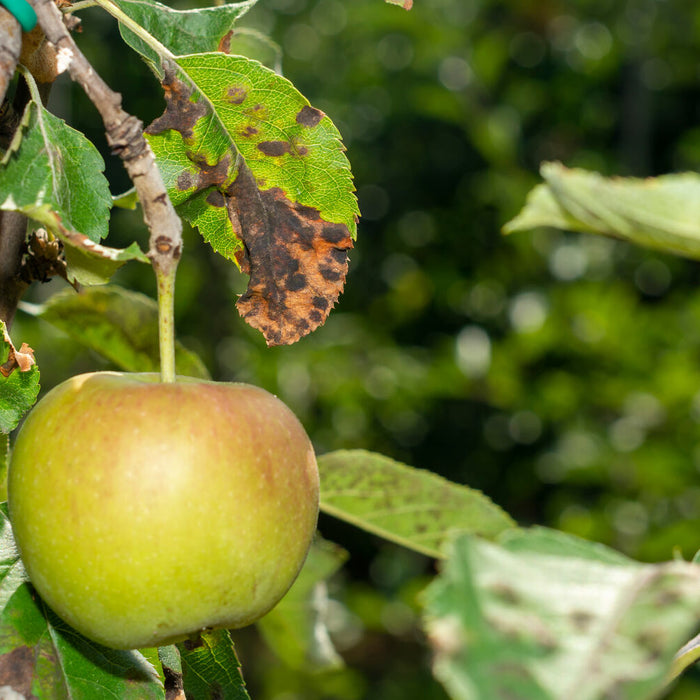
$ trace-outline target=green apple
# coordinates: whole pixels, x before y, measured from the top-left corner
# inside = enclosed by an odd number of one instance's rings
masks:
[[[10,462],[8,481],[9,512],[19,550],[34,587],[57,614],[89,638],[110,647],[126,649],[169,644],[206,628],[237,628],[251,623],[271,609],[292,585],[305,559],[317,523],[319,482],[315,455],[304,428],[286,405],[266,391],[251,385],[183,379],[170,383],[159,383],[157,375],[102,372],[73,377],[48,393],[33,410],[19,432]]]

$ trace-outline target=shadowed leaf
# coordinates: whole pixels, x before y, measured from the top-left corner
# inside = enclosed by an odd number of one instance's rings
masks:
[[[173,54],[178,55],[219,51],[226,53],[238,53],[231,49],[231,40],[237,33],[234,27],[238,20],[254,6],[258,0],[244,0],[240,2],[230,2],[219,5],[185,10],[176,10],[153,0],[114,0],[121,10],[135,21],[155,38]],[[144,57],[158,73],[160,66],[160,60],[157,53],[145,42],[121,24],[120,31],[125,42]]]
[[[184,690],[188,700],[213,700],[217,698],[225,698],[229,700],[250,700],[241,673],[240,665],[229,632],[225,630],[214,630],[201,633],[197,638],[177,644],[180,653],[183,676]]]
[[[449,481],[431,472],[407,466],[382,455],[362,450],[340,450],[319,456],[318,463],[321,480],[321,510],[373,533],[429,556],[442,557],[441,546],[451,534],[462,531],[493,537],[515,525],[507,514],[480,492]]]
[[[258,621],[257,625],[266,641],[280,658],[292,668],[314,671],[327,671],[342,667],[343,663],[332,643],[326,623],[328,598],[326,581],[341,567],[348,557],[347,552],[338,546],[317,536],[312,545],[303,568],[291,588],[274,609]]]
[[[17,697],[8,693],[7,686],[22,697],[46,700],[94,700],[98,697],[120,698],[120,700],[163,700],[163,687],[154,668],[137,652],[117,651],[103,647],[81,636],[51,612],[30,586],[14,540],[5,504],[0,507],[0,688],[4,687],[8,698]]]
[[[36,315],[62,330],[77,341],[111,361],[122,370],[134,372],[158,372],[160,363],[158,339],[158,314],[156,302],[144,295],[110,285],[111,286],[89,288],[78,294],[69,290],[52,296]],[[201,359],[178,342],[176,346],[176,371],[180,375],[209,379],[209,374]]]

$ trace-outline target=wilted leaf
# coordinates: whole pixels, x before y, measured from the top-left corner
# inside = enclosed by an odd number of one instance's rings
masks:
[[[654,565],[639,564],[612,551],[559,532],[537,529],[504,533],[499,545],[468,536],[458,536],[448,550],[448,559],[439,577],[425,591],[425,626],[435,653],[433,670],[455,700],[496,700],[516,697],[520,700],[557,700],[562,697],[583,700],[618,697],[633,700],[654,698],[667,682],[673,656],[696,623],[700,608],[700,567],[680,561]]]
[[[441,547],[451,534],[462,531],[492,537],[516,525],[507,514],[480,492],[449,481],[431,472],[407,466],[382,455],[362,450],[340,450],[320,456],[318,462],[321,479],[321,510],[375,534],[432,557],[442,557]]]
[[[219,253],[235,261],[251,276],[249,287],[237,304],[242,317],[264,334],[269,345],[293,343],[323,323],[342,290],[347,269],[347,252],[352,246],[358,212],[349,167],[337,130],[327,116],[310,105],[291,83],[260,64],[242,57],[215,53],[172,58],[163,80],[167,104],[165,112],[146,130],[173,203]]]
[[[226,53],[237,53],[229,48],[231,40],[236,33],[234,26],[238,20],[256,4],[258,0],[246,0],[187,10],[176,10],[153,0],[114,0],[115,4],[126,14],[134,20],[173,54],[180,55],[218,51]],[[120,31],[125,42],[144,57],[161,76],[160,67],[161,61],[157,52],[125,26],[120,23]]]
[[[185,693],[188,700],[213,700],[217,698],[225,698],[229,700],[250,700],[241,673],[240,665],[229,632],[225,630],[214,630],[202,633],[197,638],[177,645],[180,652]]]
[[[646,179],[605,177],[597,173],[578,169],[568,169],[557,163],[545,163],[540,170],[545,182],[532,190],[525,206],[518,216],[504,226],[504,232],[509,233],[544,226],[606,235],[623,239],[631,242],[700,260],[700,175],[695,173],[675,174]]]
[[[111,285],[104,287],[92,287],[77,294],[69,290],[52,296],[40,309],[38,316],[66,333],[77,341],[108,359],[121,369],[133,372],[158,372],[160,363],[158,337],[158,314],[156,302],[144,295]],[[201,359],[178,342],[176,346],[176,370],[178,374],[208,379],[209,374]]]
[[[338,669],[343,663],[333,646],[326,624],[326,610],[328,601],[326,581],[344,564],[348,553],[337,545],[317,537],[312,545],[305,563],[293,586],[273,610],[258,621],[257,625],[267,643],[284,662],[292,668],[316,671]]]
[[[7,333],[5,324],[0,321],[0,432],[9,433],[16,427],[23,416],[29,411],[36,401],[39,391],[39,370],[33,358],[33,351],[24,344],[19,351],[15,349]]]
[[[98,697],[111,697],[126,700],[163,700],[163,687],[154,668],[137,652],[117,651],[100,646],[86,639],[64,623],[47,608],[30,585],[14,541],[5,505],[0,508],[0,687],[7,686],[22,697],[44,700],[94,700]]]
[[[26,107],[21,123],[9,148],[0,164],[0,209],[21,212],[41,225],[64,242],[69,278],[84,284],[104,283],[125,261],[135,259],[144,262],[149,261],[135,244],[123,251],[100,246],[99,241],[106,235],[112,201],[107,181],[104,176],[104,163],[96,148],[81,134],[34,102],[30,102]]]

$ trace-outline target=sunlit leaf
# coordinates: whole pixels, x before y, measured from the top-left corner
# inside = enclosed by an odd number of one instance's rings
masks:
[[[177,645],[180,652],[183,676],[184,690],[188,700],[212,700],[217,697],[229,700],[250,700],[241,673],[240,665],[229,632],[225,630],[214,630],[201,633],[197,638]]]
[[[318,461],[321,478],[321,510],[392,541],[433,557],[442,557],[441,546],[452,533],[463,531],[493,537],[515,525],[510,517],[480,492],[449,481],[431,472],[407,466],[382,455],[362,450],[341,450],[320,456]]]
[[[649,247],[700,260],[700,175],[693,173],[675,174],[646,179],[605,177],[597,173],[578,169],[568,169],[557,163],[544,163],[540,171],[546,183],[534,187],[521,214],[504,226],[504,232],[510,233],[542,226],[607,235]]]
[[[156,302],[147,296],[109,284],[105,287],[95,287],[83,290],[79,295],[69,290],[52,296],[38,311],[38,316],[66,333],[77,341],[108,359],[121,369],[133,372],[159,372],[158,312]],[[209,374],[201,359],[178,342],[176,346],[176,369],[178,374],[208,379]]]
[[[15,544],[5,505],[0,508],[0,688],[4,687],[7,698],[11,689],[21,697],[32,697],[38,700],[94,700],[98,697],[111,697],[126,700],[164,700],[163,687],[154,668],[138,652],[118,651],[103,647],[81,636],[51,612],[41,600],[29,583]]]
[[[597,544],[589,543],[559,532],[537,529],[530,531],[508,531],[499,544],[459,535],[448,549],[448,558],[440,575],[425,591],[425,625],[434,653],[434,671],[454,700],[475,700],[517,697],[521,700],[553,700],[560,697],[593,700],[609,696],[634,700],[651,698],[665,686],[674,654],[695,625],[700,609],[700,567],[680,561],[654,565],[639,564]]]

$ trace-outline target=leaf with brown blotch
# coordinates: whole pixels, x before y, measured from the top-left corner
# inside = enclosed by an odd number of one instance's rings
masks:
[[[146,136],[154,152],[168,192],[179,213],[195,226],[216,251],[237,263],[250,277],[248,289],[236,304],[245,321],[263,333],[268,345],[291,344],[322,324],[341,293],[347,272],[347,251],[352,247],[359,213],[348,162],[337,129],[323,112],[311,106],[290,82],[253,60],[218,53],[175,57],[164,67],[165,112],[147,128]]]
[[[324,222],[316,209],[290,201],[278,187],[260,192],[248,167],[242,164],[237,179],[229,190],[228,206],[231,217],[237,219],[246,250],[240,259],[241,269],[250,275],[248,290],[238,299],[237,306],[243,318],[253,327],[262,332],[269,346],[292,343],[314,330],[324,322],[342,290],[348,267],[347,251],[354,245],[346,225]]]

